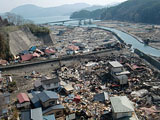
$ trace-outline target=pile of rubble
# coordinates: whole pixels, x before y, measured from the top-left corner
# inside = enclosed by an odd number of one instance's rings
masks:
[[[91,61],[87,63],[81,63],[81,65],[74,67],[68,67],[70,68],[63,67],[58,71],[60,79],[68,84],[72,84],[72,86],[74,89],[71,95],[75,96],[79,96],[80,101],[77,105],[75,102],[72,102],[72,98],[68,98],[68,96],[63,98],[61,98],[62,104],[68,108],[69,108],[70,112],[81,112],[82,110],[86,113],[88,117],[93,117],[95,116],[99,118],[103,115],[104,111],[110,111],[111,108],[109,104],[109,101],[100,102],[94,101],[94,96],[97,94],[101,93],[106,92],[111,96],[120,96],[125,95],[129,97],[132,102],[134,102],[136,109],[136,114],[137,112],[139,118],[145,118],[149,119],[151,117],[155,117],[155,114],[159,113],[158,109],[159,107],[159,101],[160,96],[155,92],[160,88],[158,87],[159,83],[158,80],[160,79],[159,72],[155,70],[144,64],[144,62],[139,58],[135,56],[128,56],[124,55],[114,56],[113,54],[113,56],[102,58],[101,59],[96,61],[97,62]],[[130,74],[128,78],[128,85],[121,86],[117,84],[115,84],[113,80],[108,76],[107,75],[109,71],[108,70],[107,63],[112,60],[116,60],[120,62],[124,66],[126,70],[130,71]],[[104,83],[103,80],[102,73],[105,73],[105,77],[106,81]],[[69,102],[66,101],[66,99],[69,99]]]

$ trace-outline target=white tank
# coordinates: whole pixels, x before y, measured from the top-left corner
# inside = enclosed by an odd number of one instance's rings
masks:
[[[0,72],[0,78],[2,78],[1,71]]]

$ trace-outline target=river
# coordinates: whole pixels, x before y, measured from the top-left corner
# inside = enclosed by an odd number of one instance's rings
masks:
[[[106,27],[93,25],[87,25],[83,27],[96,27],[102,29],[111,31],[118,35],[126,44],[130,44],[132,45],[132,49],[138,49],[145,53],[153,56],[160,57],[160,50],[153,48],[149,46],[145,45],[137,40],[137,39],[130,35],[124,32],[120,31],[116,29]],[[68,20],[70,19],[69,16],[52,16],[54,17],[49,17],[37,18],[33,18],[31,19],[30,17],[30,20],[34,21],[34,22],[39,24],[49,22],[53,22],[57,21]],[[71,21],[64,24],[67,25],[73,25],[73,26],[78,24],[78,21]]]
[[[109,30],[117,34],[125,43],[130,44],[132,45],[132,49],[136,49],[134,48],[138,49],[143,52],[147,54],[149,54],[153,56],[160,57],[160,50],[153,48],[142,43],[132,36],[124,32],[111,28],[98,26],[98,28],[103,28],[101,29]]]

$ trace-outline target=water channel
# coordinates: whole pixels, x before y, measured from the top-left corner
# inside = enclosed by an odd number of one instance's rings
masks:
[[[111,28],[99,26],[97,26],[97,28],[104,29],[104,30],[108,30],[115,33],[116,34],[127,44],[131,44],[132,45],[132,49],[136,49],[134,48],[138,49],[143,52],[147,54],[149,54],[153,56],[160,57],[160,50],[154,48],[146,45],[142,43],[132,36],[124,32]]]

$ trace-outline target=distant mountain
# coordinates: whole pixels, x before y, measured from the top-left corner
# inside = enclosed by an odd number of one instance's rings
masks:
[[[77,3],[75,4],[67,4],[55,7],[51,7],[47,8],[40,7],[30,4],[20,6],[15,8],[10,11],[12,13],[13,13],[23,16],[24,18],[35,17],[41,17],[56,16],[70,15],[74,12],[85,8],[90,7],[90,5],[85,3]]]
[[[89,18],[96,19],[100,19],[101,15],[105,10],[106,9],[117,5],[121,3],[118,2],[114,2],[114,3],[102,6],[94,5],[90,7],[85,8],[79,11],[77,11],[71,14],[70,18],[74,19],[75,18],[84,18],[91,19]]]
[[[93,5],[93,6],[82,9],[84,10],[93,11],[99,9],[106,7],[104,6],[99,6]]]
[[[102,11],[101,18],[103,20],[114,20],[127,21],[136,22],[147,23],[156,24],[160,24],[160,0],[129,0],[127,1],[122,3],[117,6],[106,9],[103,13]]]
[[[101,8],[103,9],[98,9],[93,11],[83,10],[76,12],[75,12],[69,17],[72,19],[82,18],[83,19],[100,19],[101,18],[101,14],[105,11],[105,8]]]

